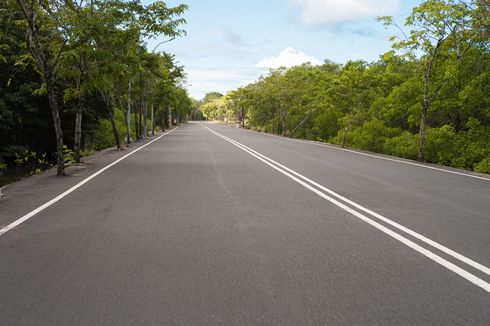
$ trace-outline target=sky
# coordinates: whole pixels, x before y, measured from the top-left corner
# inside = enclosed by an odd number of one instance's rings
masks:
[[[376,21],[376,16],[389,15],[402,24],[412,8],[419,4],[421,0],[249,0],[245,1],[221,0],[166,0],[168,6],[175,6],[181,3],[189,4],[189,10],[183,15],[187,22],[184,28],[188,35],[160,45],[157,50],[175,54],[178,63],[184,66],[187,76],[186,87],[193,98],[200,99],[208,92],[217,91],[224,94],[229,91],[253,82],[273,68],[284,66],[289,67],[306,62],[319,65],[326,59],[340,63],[358,59],[373,61],[391,48],[388,37],[396,32],[386,29]],[[166,38],[148,41],[148,48],[153,49],[156,44]]]

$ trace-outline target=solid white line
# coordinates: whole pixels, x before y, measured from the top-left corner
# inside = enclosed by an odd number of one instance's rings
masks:
[[[484,177],[461,172],[453,171],[441,168],[439,168],[414,162],[391,158],[378,155],[370,154],[344,148],[342,148],[331,145],[316,141],[288,138],[263,132],[251,131],[257,133],[284,140],[286,140],[309,144],[323,147],[336,150],[339,150],[359,155],[361,155],[378,159],[405,164],[424,168],[438,171],[468,177],[488,181],[490,181],[490,177],[488,178]],[[251,130],[246,129],[250,132]]]
[[[130,156],[149,145],[172,132],[176,130],[178,127],[159,136],[155,139],[149,142],[134,150],[108,165],[94,173],[80,182],[54,198],[18,219],[6,226],[0,229],[0,236],[8,232],[37,214],[60,200],[79,188],[83,185],[102,173],[126,158]]]
[[[379,223],[360,213],[331,197],[323,193],[317,189],[301,180],[290,173],[273,164],[267,160],[247,149],[239,143],[205,126],[202,126],[217,136],[227,141],[237,147],[250,154],[279,172],[287,176],[291,179],[323,198],[367,223],[402,243],[453,272],[490,293],[490,284],[456,265],[448,261],[431,251],[422,247],[401,235],[387,228]]]
[[[258,155],[267,160],[311,184],[337,198],[376,218],[420,240],[445,253],[475,268],[488,275],[490,275],[490,268],[487,267],[471,259],[424,236],[418,233],[371,210],[352,201],[347,198],[300,174],[256,151],[224,135],[223,136]]]

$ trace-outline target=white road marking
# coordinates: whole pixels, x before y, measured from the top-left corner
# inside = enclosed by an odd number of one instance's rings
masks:
[[[422,241],[447,254],[475,268],[488,275],[490,275],[490,268],[489,268],[446,247],[420,234],[369,209],[354,202],[343,196],[300,174],[254,150],[242,144],[237,142],[238,144],[260,156],[287,171],[333,196],[378,219]],[[236,141],[226,136],[223,136],[235,142]]]
[[[306,178],[288,168],[287,171],[283,165],[274,165],[272,159],[266,158],[266,156],[250,149],[244,145],[205,126],[202,126],[217,136],[225,140],[253,156],[306,188],[335,205],[367,223],[402,243],[460,276],[490,293],[490,283],[485,281],[436,254],[377,222],[366,216],[354,210],[348,206],[322,192],[311,185],[299,179],[299,176],[306,181]],[[483,267],[483,272],[489,268],[475,262],[476,266]],[[438,244],[442,248],[446,248],[450,252],[455,253],[455,252],[443,246]],[[458,255],[471,262],[473,261],[459,254]],[[432,244],[437,244],[435,241],[430,240]],[[414,231],[404,228],[416,234]],[[322,186],[323,190],[328,189]],[[335,193],[329,190],[328,193]],[[363,207],[357,204],[356,207]],[[337,194],[338,197],[345,198]],[[350,199],[348,203],[353,203]],[[421,237],[429,240],[423,236],[419,235]],[[393,223],[402,226],[392,221],[391,221]],[[389,219],[383,218],[389,221]]]
[[[177,127],[159,136],[155,139],[149,142],[134,150],[108,165],[94,173],[80,182],[54,198],[18,219],[8,225],[1,228],[0,231],[0,236],[15,228],[40,212],[54,204],[97,176],[123,160],[156,141],[174,131],[179,127]]]
[[[444,169],[409,161],[377,155],[365,153],[345,148],[342,148],[320,142],[300,139],[288,138],[263,132],[255,132],[257,133],[284,140],[286,140],[309,144],[317,146],[325,147],[330,149],[339,150],[359,155],[361,155],[378,159],[405,164],[419,167],[438,171],[458,175],[478,179],[488,181],[490,181],[490,177],[484,177],[461,172]]]

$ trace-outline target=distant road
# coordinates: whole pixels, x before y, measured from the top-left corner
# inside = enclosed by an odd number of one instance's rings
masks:
[[[490,181],[487,177],[430,165],[426,167],[387,157],[347,151],[317,143],[302,142],[225,126],[191,122],[133,152],[115,157],[121,160],[95,175],[96,170],[76,179],[47,178],[32,183],[28,203],[21,205],[22,196],[13,196],[0,203],[0,301],[0,325],[490,325]],[[64,189],[51,190],[54,183],[62,184]],[[11,191],[22,194],[22,183]]]

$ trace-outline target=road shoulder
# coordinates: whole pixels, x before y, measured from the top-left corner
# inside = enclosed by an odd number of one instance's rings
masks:
[[[66,176],[57,176],[55,167],[48,170],[44,171],[38,175],[32,176],[10,184],[1,188],[0,205],[0,229],[4,227],[64,192],[111,163],[147,144],[163,134],[159,133],[153,136],[133,142],[122,150],[117,150],[113,147],[96,152],[94,155],[82,158],[82,163],[73,165],[66,169]]]

